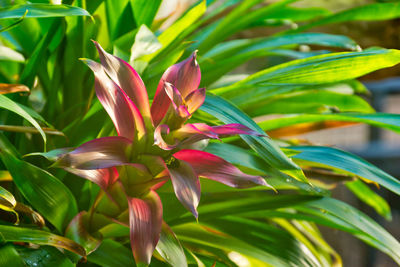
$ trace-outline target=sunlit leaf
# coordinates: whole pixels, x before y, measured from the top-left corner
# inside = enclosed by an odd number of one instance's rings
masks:
[[[391,257],[398,263],[400,262],[400,246],[399,242],[377,223],[367,216],[356,209],[345,203],[331,198],[323,198],[323,199],[312,201],[304,204],[304,205],[313,209],[314,210],[304,210],[305,211],[310,212],[324,220],[332,222],[334,227],[344,227],[342,229],[351,233],[368,244],[377,248]]]
[[[28,9],[28,13],[26,14],[26,18],[44,17],[53,17],[76,16],[90,16],[90,14],[85,10],[81,8],[67,5],[63,5],[43,4],[36,3],[34,4],[16,5],[5,7],[0,9],[0,19],[21,18],[25,13]]]
[[[241,89],[241,94],[245,94],[254,86],[265,87],[278,85],[285,86],[292,84],[297,85],[311,85],[338,82],[353,79],[379,69],[395,65],[400,62],[400,53],[398,50],[376,49],[372,49],[361,52],[348,52],[334,53],[295,60],[290,62],[271,67],[251,75],[243,80],[227,87],[216,89],[212,92],[228,97],[236,91],[234,90]]]
[[[334,14],[325,17],[312,23],[304,25],[297,30],[305,30],[310,28],[327,24],[331,24],[344,22],[349,21],[372,21],[387,20],[399,17],[400,15],[400,3],[372,3],[374,4],[364,5],[350,9]]]
[[[345,124],[350,125],[356,123],[365,123],[370,125],[387,129],[399,133],[400,131],[400,114],[377,113],[369,114],[347,113],[339,113],[337,114],[306,114],[283,117],[278,119],[273,119],[264,121],[259,124],[262,129],[268,132],[269,131],[278,130],[282,132],[286,131],[286,128],[294,125],[299,125],[299,127],[309,127],[309,123],[313,123],[318,126],[318,122],[321,122],[324,128],[324,125],[345,125]],[[318,128],[323,128],[322,127],[316,126]]]
[[[176,236],[168,225],[163,221],[162,229],[159,242],[156,248],[162,257],[172,266],[180,266],[184,267],[187,266],[186,257],[180,244]]]
[[[0,108],[6,109],[17,114],[25,119],[31,123],[38,131],[41,135],[45,143],[46,143],[46,136],[44,132],[40,126],[36,121],[35,119],[16,103],[5,96],[1,95],[0,96]]]
[[[358,124],[357,122],[323,121],[319,122],[303,123],[300,123],[272,130],[267,130],[268,135],[273,138],[277,138],[293,136],[299,135],[315,131],[334,128],[350,126]]]
[[[284,154],[274,142],[267,137],[250,136],[246,135],[241,135],[241,138],[247,142],[252,149],[259,153],[266,162],[271,166],[301,181],[306,181],[306,178],[298,166],[296,165],[288,158]],[[258,132],[262,132],[258,125],[249,117],[239,110],[239,109],[220,97],[208,95],[201,109],[202,110],[216,117],[226,123],[240,123]]]
[[[372,190],[360,180],[350,182],[346,183],[346,185],[350,191],[354,193],[359,199],[375,209],[378,214],[382,215],[385,219],[390,220],[391,220],[392,216],[391,215],[390,207],[386,200]]]
[[[27,228],[12,226],[0,225],[0,232],[2,241],[9,242],[29,242],[40,245],[45,245],[54,246],[60,248],[66,249],[75,253],[82,256],[85,256],[85,250],[78,244],[73,241],[61,236],[56,235],[48,232]]]
[[[357,156],[341,150],[329,147],[317,146],[295,146],[289,148],[302,152],[292,157],[305,162],[300,164],[309,165],[315,163],[321,166],[326,166],[343,171],[343,172],[355,175],[377,183],[395,193],[400,194],[400,181],[382,170]]]
[[[8,47],[4,46],[0,46],[0,60],[8,61],[23,62],[25,61],[25,57],[20,53]],[[1,84],[1,85],[0,89],[3,90],[3,87],[6,86],[6,88],[11,85],[4,84]],[[19,85],[17,88],[21,89],[24,88],[23,85]],[[29,90],[30,89],[26,90],[29,91]],[[12,85],[15,86],[17,85]]]

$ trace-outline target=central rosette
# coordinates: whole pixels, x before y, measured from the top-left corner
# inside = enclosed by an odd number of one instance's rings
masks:
[[[123,60],[105,52],[99,44],[95,42],[100,57],[101,63],[86,59],[82,60],[94,71],[96,95],[113,122],[119,136],[102,137],[88,142],[67,153],[60,154],[54,165],[98,184],[102,189],[89,214],[101,214],[114,223],[118,223],[130,227],[130,236],[133,252],[136,262],[149,264],[154,249],[159,239],[162,225],[162,205],[156,191],[170,179],[176,196],[183,206],[197,218],[197,208],[201,194],[199,177],[211,179],[232,187],[243,188],[267,184],[262,177],[244,174],[238,168],[221,158],[209,153],[202,151],[208,139],[218,139],[225,136],[240,134],[258,135],[258,133],[240,124],[230,124],[213,127],[203,123],[186,123],[206,99],[206,90],[199,87],[201,75],[195,52],[187,59],[168,68],[162,76],[157,88],[153,102],[150,109],[147,92],[143,81],[134,69]]]

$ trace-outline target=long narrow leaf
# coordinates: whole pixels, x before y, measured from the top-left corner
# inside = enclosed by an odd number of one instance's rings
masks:
[[[54,246],[60,248],[66,249],[75,253],[82,256],[86,256],[85,250],[78,244],[73,241],[61,236],[56,235],[48,232],[26,228],[19,227],[13,226],[0,225],[0,230],[2,241],[9,242],[29,242],[40,245],[45,245]]]
[[[46,143],[46,136],[44,132],[40,126],[32,116],[30,115],[22,108],[19,105],[8,98],[6,96],[0,95],[0,108],[3,108],[13,112],[17,114],[22,117],[28,121],[38,130],[42,137],[45,143]]]
[[[259,153],[266,162],[271,166],[301,181],[307,181],[307,180],[300,168],[296,165],[287,157],[285,155],[273,141],[267,137],[262,137],[245,135],[241,135],[241,138],[247,142],[252,149]],[[258,125],[250,118],[236,107],[220,97],[208,95],[204,103],[201,108],[204,111],[216,117],[225,123],[240,123],[256,131],[261,133],[262,131]]]
[[[24,15],[27,10],[26,18],[37,18],[54,17],[77,16],[90,16],[90,14],[85,10],[81,8],[67,5],[40,4],[36,3],[35,4],[13,5],[14,6],[5,7],[0,9],[0,19],[20,18]]]
[[[317,146],[295,146],[289,148],[302,152],[292,158],[305,161],[304,165],[311,164],[314,162],[323,166],[329,166],[343,171],[369,180],[378,183],[394,193],[400,194],[400,181],[373,165],[357,156],[341,150],[329,147]]]
[[[0,147],[2,148],[0,152],[0,157],[12,176],[14,182],[28,202],[48,220],[61,232],[77,212],[77,204],[70,190],[61,182],[51,174],[27,162],[21,160],[17,158],[18,155],[14,153],[14,148],[5,137],[1,133],[0,138]]]
[[[255,85],[257,86],[280,85],[282,86],[291,84],[300,85],[311,85],[338,82],[356,78],[376,70],[396,65],[400,62],[400,51],[396,50],[378,49],[373,49],[360,52],[348,52],[334,53],[295,60],[290,62],[278,65],[261,71],[249,76],[245,79],[230,86],[214,90],[213,92],[221,95],[228,96],[238,89],[244,94]]]

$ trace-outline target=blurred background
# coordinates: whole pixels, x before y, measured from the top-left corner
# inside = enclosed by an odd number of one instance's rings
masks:
[[[387,130],[379,129],[365,125],[355,125],[317,131],[306,134],[293,136],[293,138],[304,139],[314,144],[329,145],[349,151],[362,157],[395,177],[400,179],[400,136]],[[400,49],[400,18],[381,22],[358,21],[313,28],[311,31],[346,35],[353,39],[363,48],[375,46]],[[327,240],[337,251],[342,256],[344,266],[359,267],[370,267],[374,266],[385,267],[397,266],[391,259],[382,253],[369,247],[353,237],[345,233],[330,229],[324,227],[323,232]],[[367,99],[378,112],[400,113],[400,66],[381,70],[363,77],[361,80],[372,93]],[[392,209],[393,217],[391,221],[387,221],[361,202],[340,184],[333,192],[334,196],[358,208],[373,218],[386,228],[395,237],[400,240],[400,197],[382,188],[374,188],[377,193],[387,199]],[[376,2],[367,0],[305,0],[296,2],[293,6],[304,7],[323,7],[336,12],[364,4]],[[252,73],[261,66],[272,65],[272,61],[278,61],[283,59],[281,58],[255,59],[232,73]],[[245,38],[259,36],[268,36],[279,30],[272,28],[268,33],[263,27],[262,31],[256,28],[235,36],[235,38]],[[298,26],[287,24],[279,27],[294,27]]]

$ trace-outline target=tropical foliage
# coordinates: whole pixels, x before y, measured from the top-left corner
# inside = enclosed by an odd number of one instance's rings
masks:
[[[400,51],[375,47],[362,49],[355,41],[345,36],[310,31],[316,26],[360,20],[384,20],[400,17],[400,3],[376,3],[334,13],[321,7],[294,7],[295,0],[272,1],[250,0],[195,1],[178,6],[169,13],[161,0],[87,0],[65,1],[61,4],[21,0],[1,1],[0,66],[0,157],[2,163],[0,197],[1,266],[129,266],[133,265],[174,266],[341,266],[341,258],[324,239],[317,225],[322,225],[347,232],[389,256],[400,265],[400,243],[379,224],[352,206],[331,197],[331,188],[344,183],[348,190],[386,219],[391,219],[390,206],[369,187],[379,185],[399,195],[400,181],[355,155],[332,147],[320,146],[286,137],[321,129],[361,123],[400,132],[400,115],[375,112],[366,100],[368,90],[356,79],[368,73],[400,63]],[[236,34],[253,28],[268,29],[269,36],[240,39],[234,38]],[[254,59],[260,59],[265,63],[252,74],[240,73],[238,67]]]

